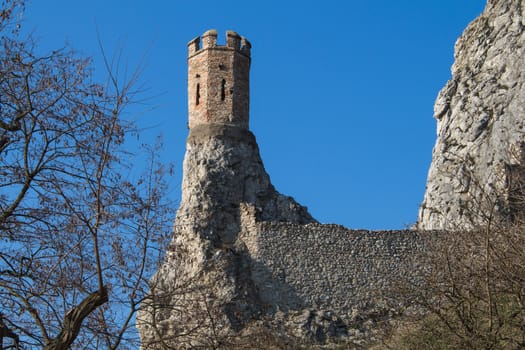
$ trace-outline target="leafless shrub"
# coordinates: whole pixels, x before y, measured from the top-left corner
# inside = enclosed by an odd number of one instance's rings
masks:
[[[504,194],[484,196],[484,205],[464,209],[474,211],[472,217],[485,219],[469,229],[461,227],[451,231],[427,233],[426,250],[418,259],[427,267],[416,284],[405,281],[392,290],[393,298],[412,305],[411,312],[404,312],[404,322],[397,322],[388,329],[384,347],[398,349],[515,349],[525,348],[525,228],[523,217],[522,164],[518,162],[512,170],[505,173],[508,191]]]

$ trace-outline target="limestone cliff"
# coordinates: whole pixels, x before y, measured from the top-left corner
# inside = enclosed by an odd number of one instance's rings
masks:
[[[525,0],[489,0],[483,13],[469,25],[457,42],[455,48],[455,61],[452,68],[452,77],[439,94],[434,109],[434,116],[437,121],[437,141],[434,148],[432,163],[429,171],[425,196],[419,212],[418,229],[467,229],[486,224],[490,220],[511,220],[518,214],[523,194],[522,188],[525,144],[525,45]]]
[[[275,191],[263,166],[253,134],[247,130],[233,126],[217,125],[202,125],[192,129],[188,138],[184,166],[184,174],[182,188],[182,199],[174,225],[174,236],[165,262],[152,281],[153,303],[138,314],[143,326],[141,330],[143,343],[154,342],[159,331],[164,341],[170,338],[170,333],[180,339],[182,333],[189,332],[186,326],[195,327],[195,333],[188,338],[197,339],[200,345],[209,335],[196,334],[202,331],[210,332],[208,312],[212,309],[217,323],[223,332],[238,327],[258,313],[257,293],[253,289],[244,244],[238,239],[241,229],[241,204],[247,204],[258,212],[258,219],[276,222],[291,222],[301,224],[315,221],[302,206],[298,205],[292,198],[281,195]]]

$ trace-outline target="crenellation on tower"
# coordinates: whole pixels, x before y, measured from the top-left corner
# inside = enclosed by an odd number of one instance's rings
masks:
[[[240,50],[241,48],[241,36],[239,36],[236,32],[232,31],[227,31],[226,34],[226,46],[230,48],[232,48],[236,50]]]
[[[191,56],[200,50],[200,36],[198,36],[188,42],[187,47],[188,45],[188,56]]]
[[[241,50],[245,55],[250,56],[251,54],[251,44],[245,37],[241,37]]]
[[[251,60],[250,55],[251,45],[247,39],[232,31],[226,31],[226,45],[217,45],[217,30],[208,30],[200,37],[194,39],[188,43],[188,104],[189,120],[188,125],[190,129],[198,125],[209,124],[219,124],[249,129],[249,73]]]
[[[203,44],[202,49],[212,48],[217,46],[217,31],[215,30],[207,30],[202,36],[202,42]]]

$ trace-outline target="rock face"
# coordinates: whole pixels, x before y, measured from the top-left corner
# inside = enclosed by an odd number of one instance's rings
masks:
[[[525,148],[525,33],[525,0],[489,0],[484,12],[472,22],[458,40],[455,47],[455,62],[452,68],[452,78],[439,93],[434,110],[434,116],[437,120],[438,137],[433,153],[432,163],[429,171],[425,196],[419,212],[418,228],[426,230],[435,229],[468,229],[484,225],[490,220],[506,221],[515,219],[523,205],[523,196]]]

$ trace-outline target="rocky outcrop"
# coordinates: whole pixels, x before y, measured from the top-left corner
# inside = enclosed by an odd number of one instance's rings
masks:
[[[305,209],[292,199],[276,192],[263,166],[253,134],[246,129],[222,124],[202,124],[190,129],[184,163],[183,196],[174,226],[174,237],[164,263],[152,280],[149,298],[142,303],[137,319],[143,349],[229,348],[273,348],[271,343],[258,343],[272,338],[280,348],[287,346],[293,348],[298,344],[330,348],[340,343],[350,348],[373,342],[377,324],[391,318],[394,312],[383,292],[395,284],[416,280],[421,266],[415,258],[421,254],[423,247],[421,237],[414,231],[374,232],[349,230],[337,225],[323,225],[316,222]]]
[[[484,12],[471,23],[458,40],[455,47],[455,61],[452,68],[452,78],[439,93],[434,110],[438,134],[428,178],[425,196],[419,212],[418,229],[468,229],[484,225],[489,221],[507,221],[519,216],[524,192],[520,189],[524,184],[525,118],[525,0],[489,0]]]
[[[182,199],[174,225],[174,236],[164,264],[151,281],[151,298],[144,302],[138,316],[138,321],[143,347],[149,349],[168,344],[181,348],[196,346],[212,346],[214,342],[227,337],[231,330],[238,330],[261,313],[261,304],[250,275],[249,257],[244,244],[239,238],[243,204],[253,208],[250,214],[258,221],[287,222],[301,224],[316,222],[305,209],[292,199],[276,192],[263,166],[254,136],[248,129],[218,124],[202,124],[191,129],[187,142],[182,189]]]

